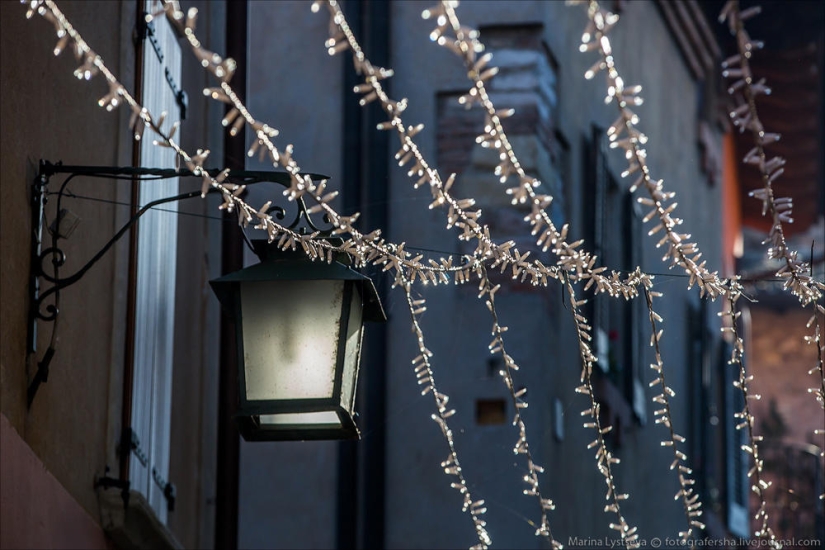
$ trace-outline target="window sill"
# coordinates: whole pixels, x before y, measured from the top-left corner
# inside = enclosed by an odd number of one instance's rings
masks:
[[[101,523],[104,530],[118,549],[127,550],[155,549],[162,550],[183,549],[168,527],[160,521],[144,496],[140,493],[133,490],[129,494],[128,507],[124,506],[121,490],[116,488],[100,489],[98,495],[101,513]]]

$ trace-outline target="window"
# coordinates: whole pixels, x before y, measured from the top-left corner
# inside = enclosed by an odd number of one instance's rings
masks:
[[[499,109],[514,108],[514,114],[503,121],[503,125],[526,173],[542,181],[539,192],[550,194],[555,198],[547,210],[556,225],[561,226],[566,220],[566,203],[563,164],[567,143],[556,128],[558,109],[558,65],[543,40],[544,26],[537,22],[522,22],[481,27],[480,32],[499,72],[497,76],[487,83],[489,94]],[[478,145],[474,139],[484,132],[485,116],[483,108],[475,103],[469,108],[458,100],[468,92],[463,88],[459,90],[442,90],[437,95],[437,163],[443,175],[458,174],[456,189],[470,189],[495,238],[500,241],[514,240],[520,252],[530,251],[534,258],[550,262],[551,252],[541,250],[533,236],[525,233],[523,219],[529,207],[522,205],[512,205],[510,196],[504,193],[504,189],[516,185],[517,177],[513,175],[503,184],[494,171],[500,160],[498,151]],[[534,287],[492,270],[491,279],[505,288],[534,293]],[[458,244],[462,253],[471,253],[470,244],[463,241]]]
[[[712,376],[710,346],[712,336],[707,322],[708,312],[707,301],[699,298],[694,292],[687,305],[688,314],[687,333],[688,348],[687,365],[687,376],[689,392],[690,420],[687,436],[690,464],[694,471],[696,480],[698,485],[696,489],[700,493],[707,509],[711,508],[717,497],[710,494],[710,487],[714,485],[712,478],[715,470],[713,458],[716,454],[719,425],[718,411],[712,399],[716,382]]]
[[[631,414],[641,423],[646,422],[646,404],[644,386],[641,379],[643,344],[641,327],[647,326],[647,311],[642,299],[625,300],[597,294],[589,303],[587,313],[593,325],[594,347],[600,374],[597,383],[599,395],[608,409],[604,420],[614,425],[614,431],[620,432]],[[589,140],[585,144],[585,170],[583,232],[587,241],[592,243],[593,253],[599,257],[599,264],[622,270],[624,275],[641,264],[641,243],[638,237],[641,230],[641,221],[636,202],[626,188],[620,185],[607,168],[606,159],[606,139],[604,130],[594,126]]]
[[[137,447],[130,464],[129,475],[132,489],[143,494],[161,521],[166,524],[167,514],[174,504],[174,488],[169,482],[171,410],[177,242],[177,202],[166,204],[163,211],[148,211],[141,220],[138,227],[135,287],[133,372],[131,414],[131,434]],[[174,32],[164,17],[158,17],[147,25],[145,38],[141,44],[143,61],[141,102],[156,116],[165,111],[172,121],[183,117],[178,104],[178,91],[175,83],[181,81],[181,50]],[[154,146],[148,130],[140,145],[140,164],[146,167],[175,168],[175,155],[172,149]],[[138,204],[143,205],[155,199],[178,194],[179,182],[177,178],[139,183]],[[153,0],[147,0],[146,9],[151,12],[155,4]]]
[[[729,363],[733,348],[733,343],[723,338],[721,348],[720,367],[724,373],[724,386],[725,450],[728,528],[733,535],[744,538],[750,536],[749,517],[749,482],[747,474],[751,457],[741,447],[748,444],[748,434],[746,430],[737,430],[735,426],[743,421],[734,417],[735,413],[742,411],[745,405],[744,395],[741,390],[733,386],[733,382],[738,379],[738,369]],[[749,316],[743,314],[739,324],[744,324]],[[747,355],[742,359],[744,368],[746,364]]]
[[[478,399],[475,403],[475,417],[477,425],[503,425],[507,423],[506,400],[500,399]]]

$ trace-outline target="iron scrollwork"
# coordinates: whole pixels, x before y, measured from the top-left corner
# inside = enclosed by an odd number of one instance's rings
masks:
[[[279,194],[282,200],[273,203],[267,212],[282,226],[303,235],[317,232],[321,238],[331,237],[334,227],[325,213],[320,219],[320,221],[314,220],[303,197],[290,201]],[[224,181],[239,185],[250,185],[262,183],[278,183],[286,188],[290,183],[289,174],[285,172],[237,171],[231,171]],[[325,179],[325,177],[317,174],[307,174],[314,180]],[[210,171],[210,174],[215,175],[218,171]]]
[[[124,225],[88,262],[70,276],[61,277],[59,271],[66,261],[66,255],[59,245],[60,238],[65,238],[60,229],[61,203],[64,197],[69,197],[68,184],[76,177],[89,177],[141,181],[195,176],[190,170],[122,167],[70,166],[41,160],[38,173],[32,185],[32,232],[30,260],[30,304],[28,349],[30,355],[37,352],[37,321],[56,323],[59,315],[59,301],[60,291],[78,282],[139,219],[147,211],[162,204],[201,196],[201,191],[193,191],[156,200],[140,207]],[[279,193],[283,200],[271,206],[270,213],[279,224],[301,234],[317,233],[320,238],[330,237],[334,228],[325,215],[319,222],[312,219],[303,197],[290,202]],[[290,174],[283,172],[231,170],[223,182],[245,186],[272,182],[286,189],[290,183]],[[49,363],[54,354],[54,340],[44,355],[29,386],[28,401],[30,406],[40,384],[47,381]],[[51,246],[43,248],[46,203],[51,195],[57,195],[57,208],[58,218],[50,229]],[[67,175],[57,193],[49,191],[49,179],[56,174]],[[325,179],[321,174],[304,174],[314,180]],[[41,281],[51,283],[50,287],[41,291]],[[214,177],[221,171],[211,168],[208,173]]]

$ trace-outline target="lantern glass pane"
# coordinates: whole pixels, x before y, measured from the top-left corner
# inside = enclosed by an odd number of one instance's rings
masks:
[[[243,325],[243,344],[246,396],[246,400],[280,400],[330,398],[333,394],[344,285],[344,280],[306,280],[302,281],[266,281],[246,283],[241,288],[241,301]]]
[[[320,425],[337,427],[341,427],[341,422],[336,412],[332,411],[322,411],[318,412],[294,413],[269,414],[259,416],[259,420],[262,427],[280,427],[290,425],[308,426],[315,425]]]
[[[341,399],[341,406],[346,410],[351,413],[354,408],[354,403],[360,356],[361,343],[363,331],[362,316],[363,308],[361,295],[358,288],[353,288],[345,348],[345,353],[343,369]]]

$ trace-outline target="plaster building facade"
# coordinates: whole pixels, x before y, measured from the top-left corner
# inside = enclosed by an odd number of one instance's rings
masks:
[[[625,158],[605,146],[603,131],[615,118],[614,106],[605,106],[603,80],[581,78],[594,59],[577,51],[586,15],[560,2],[467,2],[460,5],[462,23],[478,29],[500,72],[489,84],[496,107],[517,109],[505,126],[523,165],[555,196],[551,213],[611,265],[662,274],[656,280],[668,297],[659,304],[671,336],[666,351],[670,379],[680,398],[674,415],[691,443],[690,452],[704,496],[709,533],[719,536],[748,533],[740,456],[725,445],[731,429],[718,413],[732,399],[714,304],[701,305],[696,293],[663,265],[620,176]],[[473,541],[473,528],[440,466],[447,452],[438,427],[429,420],[431,403],[422,398],[409,362],[416,354],[402,297],[380,277],[375,280],[389,302],[385,344],[376,344],[379,359],[364,361],[359,393],[362,439],[354,448],[348,443],[243,445],[241,455],[239,544],[243,547],[461,547]],[[384,119],[376,107],[360,108],[351,88],[359,83],[347,55],[326,56],[327,20],[300,2],[250,3],[249,103],[253,111],[276,124],[302,154],[303,166],[331,176],[343,191],[344,212],[361,211],[362,230],[381,227],[389,239],[417,251],[460,254],[470,251],[446,226],[444,211],[426,209],[431,199],[426,189],[415,190],[405,171],[390,160],[398,147],[394,136],[373,130]],[[731,269],[738,199],[732,174],[723,171],[725,124],[719,110],[715,70],[720,53],[710,26],[696,3],[616,3],[623,19],[611,38],[624,79],[644,85],[645,104],[638,110],[645,132],[652,137],[647,151],[651,169],[678,193],[680,210],[710,263]],[[421,20],[421,2],[348,2],[345,11],[371,62],[396,71],[388,82],[391,97],[410,99],[403,118],[410,124],[425,123],[419,142],[426,157],[435,161],[443,177],[455,171],[457,195],[474,197],[495,237],[543,257],[523,220],[524,212],[512,206],[493,172],[497,155],[474,142],[483,127],[483,113],[457,105],[469,85],[459,59],[428,40],[432,22]],[[429,304],[422,323],[441,388],[455,408],[456,444],[475,497],[486,499],[488,526],[496,544],[507,548],[542,548],[529,522],[537,520],[536,503],[522,495],[524,468],[512,451],[516,438],[507,391],[496,372],[501,366],[488,352],[490,321],[473,285],[417,289]],[[508,330],[508,346],[521,368],[515,380],[528,388],[527,431],[539,464],[546,466],[542,490],[559,505],[550,522],[560,539],[610,536],[602,506],[603,480],[595,468],[578,413],[586,403],[573,392],[580,375],[573,328],[560,288],[539,289],[501,277],[500,314]],[[599,376],[599,391],[610,422],[616,427],[615,447],[622,462],[618,483],[631,493],[626,514],[647,538],[678,532],[683,519],[673,497],[677,489],[652,416],[646,310],[637,303],[619,304],[598,298],[590,313],[597,312],[603,360],[612,368]]]
[[[129,107],[109,113],[96,104],[108,89],[100,75],[86,82],[74,77],[74,53],[52,54],[58,39],[51,24],[36,14],[26,20],[28,6],[15,1],[0,4],[0,49],[2,77],[2,237],[2,277],[0,366],[2,451],[0,491],[0,545],[4,548],[58,548],[213,547],[217,477],[218,339],[204,336],[219,331],[220,311],[205,283],[220,273],[221,222],[204,216],[215,206],[204,201],[173,203],[146,215],[74,284],[44,300],[40,310],[48,318],[47,305],[59,307],[56,324],[39,318],[31,329],[29,296],[34,286],[30,256],[38,225],[32,215],[42,160],[53,164],[47,188],[42,244],[45,271],[51,275],[53,255],[46,250],[56,242],[66,257],[57,274],[61,280],[76,274],[129,220],[137,206],[157,197],[199,188],[190,180],[135,181],[130,177],[73,177],[59,202],[59,190],[69,176],[61,166],[175,168],[175,162],[152,146],[152,135],[136,145],[129,127]],[[189,60],[165,20],[142,26],[146,2],[58,2],[59,8],[126,87],[141,101],[176,118],[183,118],[172,87],[197,90],[207,84],[207,75]],[[198,93],[190,96],[180,135],[184,146],[210,147],[220,163],[223,139],[219,111]],[[200,30],[215,49],[224,49],[225,5],[221,2],[197,3],[209,25]],[[41,277],[38,291],[44,296],[52,284]],[[55,227],[68,238],[53,241]],[[63,229],[79,218],[73,232]],[[58,205],[67,212],[58,221]]]
[[[474,543],[473,527],[441,466],[448,449],[409,363],[417,353],[404,298],[380,268],[369,268],[390,322],[366,328],[357,401],[361,441],[250,443],[240,440],[232,415],[238,402],[232,330],[207,282],[254,259],[244,254],[235,216],[221,220],[214,200],[192,200],[148,215],[76,284],[61,290],[56,340],[50,340],[53,324],[40,319],[35,347],[29,342],[33,192],[40,159],[78,166],[175,167],[145,140],[135,146],[126,108],[109,114],[95,104],[106,91],[99,79],[78,83],[69,53],[54,58],[52,29],[41,18],[25,21],[25,6],[0,1],[0,56],[3,81],[0,144],[2,277],[0,365],[2,457],[0,496],[0,547],[191,548],[459,548]],[[549,214],[611,267],[656,273],[657,311],[665,320],[664,356],[669,384],[676,392],[673,411],[705,508],[706,537],[748,537],[746,462],[732,425],[735,395],[715,303],[703,301],[677,270],[667,270],[621,174],[627,164],[621,153],[609,148],[603,133],[618,114],[606,103],[604,80],[582,78],[595,59],[577,49],[587,19],[581,8],[540,0],[466,1],[458,8],[463,23],[477,29],[501,72],[488,85],[496,107],[516,109],[505,125],[522,165],[555,197]],[[396,138],[374,128],[386,119],[374,103],[362,109],[352,88],[361,82],[347,54],[327,55],[328,17],[310,12],[310,1],[185,1],[200,10],[198,35],[208,48],[239,61],[232,83],[255,117],[279,129],[278,147],[293,143],[296,159],[305,171],[328,175],[341,213],[361,212],[360,227],[426,255],[463,255],[471,250],[446,226],[446,217],[394,162]],[[610,39],[625,82],[644,86],[640,115],[651,172],[679,195],[679,214],[713,270],[732,276],[741,219],[735,146],[724,118],[717,68],[722,54],[713,30],[697,1],[606,2],[622,16]],[[537,288],[497,273],[499,313],[529,406],[523,412],[543,491],[558,507],[548,518],[559,541],[610,539],[603,487],[579,412],[588,404],[575,390],[581,373],[573,322],[561,285]],[[342,6],[369,59],[396,72],[388,82],[391,97],[410,99],[403,120],[426,127],[415,139],[443,176],[456,173],[455,194],[475,198],[496,241],[516,240],[519,249],[554,263],[551,252],[542,252],[494,172],[497,155],[474,142],[484,125],[483,113],[457,104],[470,85],[459,59],[427,39],[433,23],[421,19],[423,2],[348,0]],[[509,395],[498,374],[501,364],[488,350],[491,320],[473,285],[418,286],[414,291],[429,303],[422,324],[440,390],[451,397],[455,443],[473,495],[486,501],[488,529],[498,548],[545,548],[535,533],[537,503],[523,495],[524,465],[512,451],[517,439]],[[609,446],[621,460],[616,483],[631,496],[622,510],[644,539],[673,536],[685,528],[663,428],[653,422],[648,312],[641,302],[597,299],[587,304],[600,365],[595,381],[604,421],[614,426]],[[199,93],[212,82],[159,18],[149,33],[140,20],[148,5],[141,0],[59,3],[71,21],[136,97],[182,117],[180,90],[188,93],[180,140],[185,150],[211,149],[209,166],[269,170],[272,166],[245,155],[251,136],[229,138],[221,124],[224,107]],[[200,188],[200,181],[155,182],[114,179],[77,178],[68,188],[64,225],[75,216],[83,221],[59,244],[67,259],[59,274],[75,273],[148,199]],[[42,249],[51,243],[50,225],[59,217],[55,195],[49,196]],[[250,185],[246,199],[261,205],[279,190]],[[48,348],[55,350],[46,379],[29,392]],[[65,175],[53,174],[48,190],[57,192]]]

